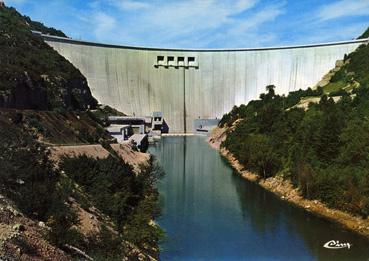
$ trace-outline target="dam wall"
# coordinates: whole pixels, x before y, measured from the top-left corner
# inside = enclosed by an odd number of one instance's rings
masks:
[[[265,92],[265,87],[270,84],[275,84],[277,94],[286,94],[291,91],[312,87],[331,69],[335,66],[336,60],[343,59],[344,55],[353,51],[368,39],[315,45],[270,48],[217,50],[165,49],[110,45],[79,41],[46,35],[41,35],[46,42],[78,68],[86,76],[93,95],[100,103],[109,105],[129,115],[150,115],[155,111],[161,111],[170,128],[170,132],[194,132],[194,120],[200,118],[221,118],[223,114],[229,112],[234,105],[244,104],[253,99],[257,99],[261,93]]]

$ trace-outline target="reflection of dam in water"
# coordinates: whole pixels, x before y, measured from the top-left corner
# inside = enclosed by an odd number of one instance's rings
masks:
[[[265,89],[266,85],[273,84],[277,86],[276,93],[285,94],[291,91],[315,85],[328,71],[334,67],[336,60],[343,58],[344,54],[350,53],[367,40],[362,40],[305,46],[251,49],[217,50],[188,50],[147,48],[107,45],[80,41],[43,35],[45,41],[75,65],[87,78],[93,94],[101,103],[109,105],[125,113],[133,115],[150,115],[155,111],[161,111],[172,132],[193,132],[193,120],[199,118],[219,118],[233,107],[257,98]]]

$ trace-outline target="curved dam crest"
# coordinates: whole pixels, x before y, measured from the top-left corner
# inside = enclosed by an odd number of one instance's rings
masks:
[[[110,45],[79,41],[46,35],[41,35],[46,42],[79,69],[87,79],[93,95],[100,103],[109,105],[127,114],[144,115],[150,115],[155,111],[161,111],[170,128],[170,132],[194,132],[193,120],[200,118],[220,118],[226,113],[230,111],[234,105],[246,104],[251,100],[256,99],[264,92],[267,85],[272,84],[276,85],[276,93],[285,95],[289,92],[314,86],[327,72],[335,66],[335,62],[356,49],[360,44],[367,43],[368,39],[334,43],[313,45],[285,47],[252,49],[214,50],[191,50],[150,48]]]

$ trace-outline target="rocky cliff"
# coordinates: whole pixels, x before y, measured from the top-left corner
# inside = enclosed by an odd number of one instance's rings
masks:
[[[88,108],[93,108],[98,104],[91,93],[86,78],[69,62],[50,47],[39,37],[30,32],[36,29],[48,33],[55,33],[60,35],[60,31],[50,28],[45,27],[40,23],[34,22],[28,18],[21,15],[13,8],[9,8],[5,6],[0,6],[0,107],[24,109],[51,110],[58,108],[62,108],[76,110],[84,110]]]

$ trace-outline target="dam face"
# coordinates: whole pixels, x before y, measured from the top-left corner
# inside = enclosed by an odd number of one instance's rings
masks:
[[[127,114],[140,116],[151,115],[155,111],[161,111],[170,128],[170,132],[194,132],[193,123],[196,118],[221,118],[223,114],[229,112],[234,105],[247,104],[250,100],[257,99],[268,84],[275,84],[277,94],[286,94],[291,91],[312,87],[331,69],[335,66],[336,60],[343,59],[344,55],[354,51],[359,45],[369,40],[362,40],[306,46],[302,46],[256,49],[212,50],[195,50],[163,49],[108,45],[78,41],[46,35],[42,35],[45,41],[80,70],[87,79],[93,95],[100,103],[109,105]]]

